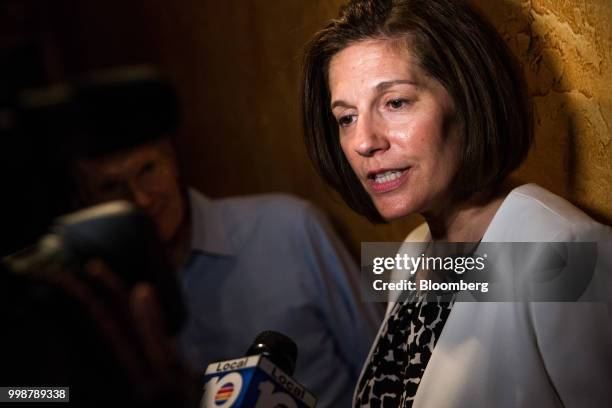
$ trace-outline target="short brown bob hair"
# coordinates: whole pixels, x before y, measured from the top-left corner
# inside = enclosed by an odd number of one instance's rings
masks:
[[[455,183],[458,194],[465,195],[490,188],[501,182],[523,162],[532,142],[531,110],[522,73],[506,44],[490,23],[466,2],[459,0],[353,0],[341,8],[339,17],[318,32],[306,47],[303,65],[303,79],[301,97],[305,141],[310,157],[321,176],[340,193],[351,208],[374,222],[384,221],[351,168],[340,147],[337,123],[331,112],[328,79],[329,62],[334,55],[355,42],[368,39],[405,40],[423,70],[442,84],[454,101],[459,121],[463,130],[461,165]]]

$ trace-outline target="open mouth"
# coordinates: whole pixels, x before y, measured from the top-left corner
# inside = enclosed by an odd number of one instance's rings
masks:
[[[387,171],[383,173],[379,173],[375,175],[374,175],[373,179],[376,184],[380,184],[392,181],[400,178],[402,171],[400,170],[390,170],[392,171]]]
[[[379,193],[388,192],[394,190],[404,183],[409,173],[410,167],[402,169],[387,170],[368,173],[368,183],[374,192]]]

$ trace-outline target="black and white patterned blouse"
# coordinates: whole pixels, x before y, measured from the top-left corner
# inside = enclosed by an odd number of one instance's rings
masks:
[[[454,303],[456,294],[449,297],[431,296],[415,293],[405,301],[397,303],[391,312],[379,336],[374,350],[367,364],[357,388],[355,407],[382,408],[411,407],[424,371]]]

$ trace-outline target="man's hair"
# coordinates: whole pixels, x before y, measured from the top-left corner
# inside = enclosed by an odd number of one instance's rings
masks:
[[[459,0],[353,0],[341,8],[339,17],[315,34],[305,50],[301,96],[304,136],[309,155],[320,175],[338,191],[351,208],[374,222],[384,221],[343,154],[339,141],[338,126],[331,112],[328,79],[329,64],[333,56],[350,45],[362,40],[381,39],[398,40],[408,48],[424,71],[443,85],[453,100],[462,130],[462,148],[459,171],[454,182],[455,193],[464,196],[493,187],[502,181],[523,162],[531,145],[532,137],[531,110],[521,70],[501,37],[490,23],[466,2]]]

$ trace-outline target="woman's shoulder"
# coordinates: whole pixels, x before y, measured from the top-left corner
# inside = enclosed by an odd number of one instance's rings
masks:
[[[535,184],[526,184],[513,189],[505,199],[491,222],[483,239],[485,241],[572,241],[605,240],[610,239],[612,231],[609,227],[595,221],[583,211],[566,200],[551,192]]]

